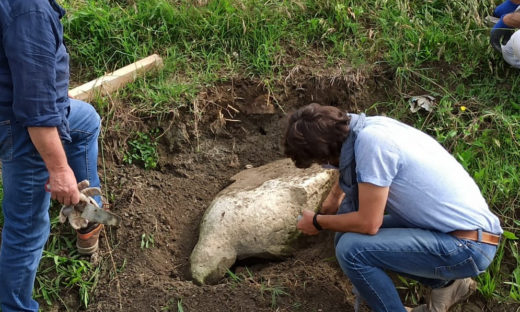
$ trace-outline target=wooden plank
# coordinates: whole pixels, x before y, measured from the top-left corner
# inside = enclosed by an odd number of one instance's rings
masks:
[[[139,76],[151,70],[160,68],[164,65],[162,59],[158,54],[154,54],[143,59],[112,72],[75,88],[69,91],[69,96],[76,99],[86,101],[91,101],[96,96],[102,96],[113,93],[125,85],[135,80]]]

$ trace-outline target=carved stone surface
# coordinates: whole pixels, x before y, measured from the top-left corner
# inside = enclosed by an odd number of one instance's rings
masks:
[[[325,170],[318,166],[314,166],[308,169],[297,169],[290,159],[282,159],[257,168],[246,169],[232,177],[233,183],[219,193],[205,212],[200,228],[199,240],[190,257],[192,278],[199,283],[212,283],[221,279],[236,260],[251,257],[275,258],[290,255],[292,250],[291,243],[300,235],[296,227],[298,217],[303,210],[318,210],[338,175],[336,170]]]

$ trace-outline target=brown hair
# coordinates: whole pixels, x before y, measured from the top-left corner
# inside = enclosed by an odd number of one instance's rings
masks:
[[[335,107],[329,106],[322,106],[316,103],[312,103],[299,109],[290,115],[289,117],[284,140],[285,155],[291,158],[298,168],[308,168],[312,163],[321,162],[325,163],[334,159],[338,159],[340,154],[342,145],[348,135],[350,118],[346,113]]]

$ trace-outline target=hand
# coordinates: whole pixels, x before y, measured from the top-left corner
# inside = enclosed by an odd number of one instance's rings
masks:
[[[73,172],[70,167],[67,167],[59,170],[50,172],[49,182],[51,195],[51,198],[56,200],[62,204],[67,206],[70,205],[76,205],[80,199],[80,195],[77,182]]]
[[[339,185],[339,181],[340,180],[336,181],[328,195],[322,204],[320,211],[321,214],[326,214],[331,215],[336,213],[341,203],[345,196],[345,194],[342,190]]]
[[[345,196],[346,195],[342,192],[340,196],[334,195],[331,191],[327,197],[322,204],[320,211],[321,214],[327,214],[329,215],[336,214],[341,203]]]
[[[317,235],[319,232],[316,228],[313,223],[314,212],[308,210],[304,210],[302,213],[302,218],[298,221],[297,226],[297,228],[305,234],[308,235]]]

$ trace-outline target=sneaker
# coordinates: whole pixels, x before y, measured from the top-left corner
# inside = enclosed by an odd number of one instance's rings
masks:
[[[92,223],[84,229],[77,230],[77,239],[76,246],[78,251],[80,255],[91,255],[97,251],[99,247],[99,234],[103,228],[103,224]]]
[[[417,307],[412,310],[412,312],[446,312],[455,304],[466,299],[476,290],[477,284],[473,279],[469,278],[455,280],[450,286],[431,290],[430,299],[428,303]]]

